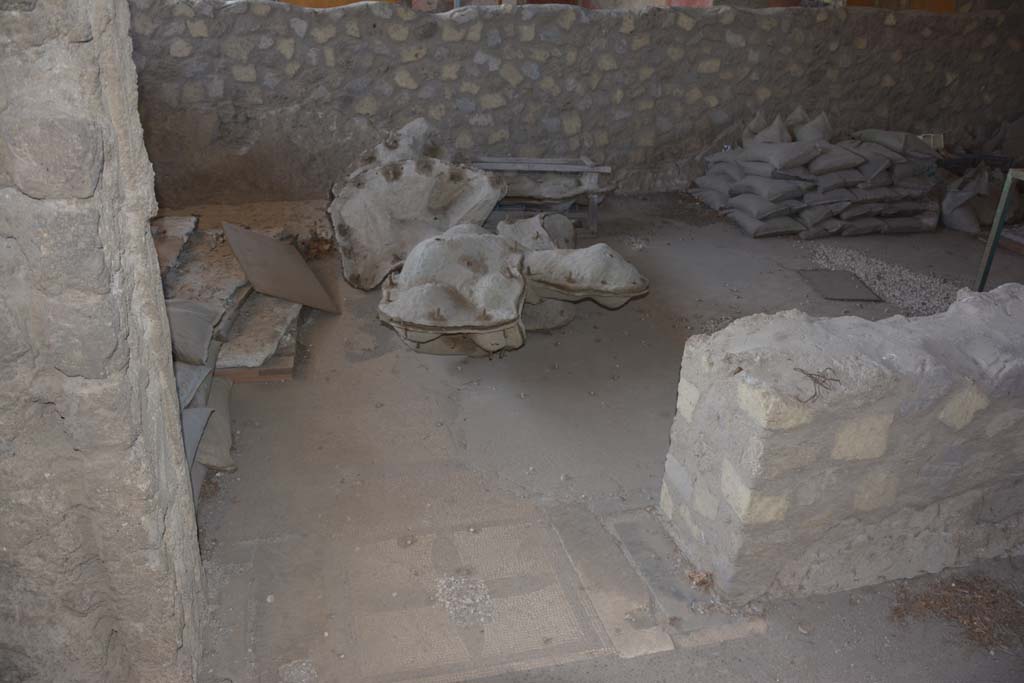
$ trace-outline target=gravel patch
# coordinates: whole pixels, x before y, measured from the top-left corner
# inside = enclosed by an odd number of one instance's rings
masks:
[[[482,580],[466,576],[448,576],[438,580],[435,595],[436,600],[448,613],[450,622],[457,626],[466,626],[490,623],[494,618],[494,604],[486,585]]]
[[[957,291],[964,285],[955,283],[929,275],[918,273],[901,266],[866,256],[854,250],[825,243],[812,246],[813,258],[818,265],[829,270],[843,270],[853,272],[878,295],[887,302],[899,308],[907,316],[924,316],[944,312],[955,299]]]

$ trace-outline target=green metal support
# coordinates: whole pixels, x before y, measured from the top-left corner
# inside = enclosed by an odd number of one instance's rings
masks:
[[[996,248],[1005,225],[1008,200],[1014,180],[1024,180],[1024,169],[1010,169],[1007,173],[1001,196],[995,215],[975,285],[975,291],[984,291],[990,272]]]

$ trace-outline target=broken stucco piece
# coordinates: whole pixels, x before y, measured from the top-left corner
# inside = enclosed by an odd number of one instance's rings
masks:
[[[186,300],[206,304],[223,312],[231,307],[232,303],[238,300],[238,292],[248,284],[246,276],[220,229],[202,229],[192,233],[180,255],[177,266],[168,270],[163,282],[167,299]]]
[[[714,574],[716,588],[725,599],[740,603],[759,597],[831,592],[971,563],[1003,554],[1024,544],[1024,452],[1018,447],[1024,436],[1024,382],[1024,286],[1011,283],[985,294],[962,290],[947,312],[920,318],[895,317],[876,322],[854,317],[816,319],[795,311],[745,317],[712,336],[691,336],[683,356],[676,418],[663,481],[662,510],[691,563]],[[814,388],[812,377],[836,379]]]
[[[208,468],[217,471],[232,472],[238,469],[232,454],[232,437],[230,411],[230,397],[232,382],[224,378],[214,377],[207,405],[212,411],[198,446],[196,457],[197,461]]]
[[[572,249],[575,245],[575,229],[571,220],[559,214],[545,214],[541,213],[524,219],[498,222],[496,233],[512,240],[525,250],[530,251],[538,251],[556,249]]]
[[[439,235],[452,226],[464,224],[482,224],[505,193],[505,186],[488,174],[435,159],[423,158],[418,160],[368,165],[334,186],[334,198],[329,209],[341,255],[345,279],[359,289],[373,289],[393,270],[403,262],[411,249],[424,240]]]
[[[226,368],[259,367],[275,354],[282,339],[298,318],[303,305],[254,292],[246,301],[233,325],[228,339],[221,348],[217,363],[217,368]]]
[[[577,250],[557,249],[527,253],[525,260],[525,272],[530,284],[531,292],[539,297],[573,301],[591,299],[608,308],[619,308],[632,298],[644,295],[648,290],[648,282],[633,265],[629,263],[604,243]]]
[[[511,240],[486,232],[474,225],[459,225],[439,236],[422,241],[409,254],[400,272],[391,275],[386,281],[378,310],[381,320],[395,329],[403,339],[412,344],[426,344],[442,336],[463,335],[481,349],[489,353],[521,346],[525,337],[520,318],[525,298],[525,283],[522,276],[522,253]]]
[[[193,216],[167,216],[153,219],[150,223],[150,227],[153,238],[159,264],[161,277],[165,276],[168,271],[176,266],[181,252],[197,225],[197,218]]]

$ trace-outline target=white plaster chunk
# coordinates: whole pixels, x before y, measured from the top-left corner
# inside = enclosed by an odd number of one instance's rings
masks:
[[[939,419],[942,423],[955,430],[959,431],[968,425],[973,419],[976,413],[986,408],[989,404],[988,398],[972,383],[959,390],[949,397],[939,413]]]
[[[887,414],[869,415],[856,418],[844,424],[837,433],[832,452],[832,458],[842,460],[865,460],[881,458],[887,450],[889,432],[894,416],[891,412]]]
[[[694,411],[700,397],[700,392],[698,388],[685,379],[681,379],[678,386],[677,403],[677,415],[684,417],[688,421],[692,421]]]

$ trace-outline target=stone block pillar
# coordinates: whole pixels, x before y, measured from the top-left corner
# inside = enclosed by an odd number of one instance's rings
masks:
[[[858,318],[814,319],[796,311],[743,318],[715,335],[691,337],[684,350],[675,419],[660,504],[685,555],[700,569],[712,572],[721,595],[738,603],[765,596],[832,592],[967,564],[981,558],[1024,552],[1024,285],[1006,285],[985,295],[964,291],[945,314],[911,320],[898,316],[876,323]]]
[[[193,681],[198,667],[201,578],[194,516],[183,453],[171,365],[169,335],[148,219],[155,211],[152,170],[142,141],[126,0],[0,0],[0,679],[18,681]]]

